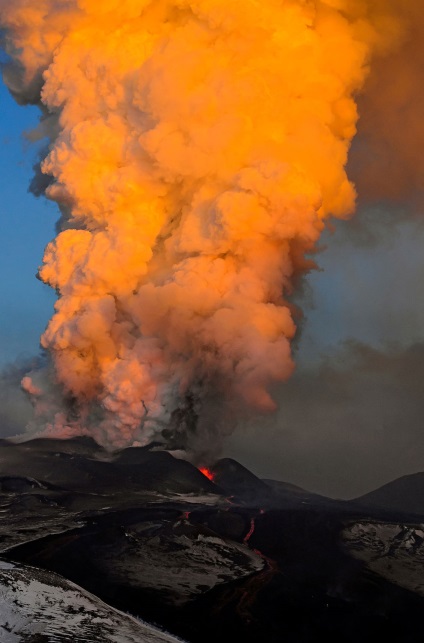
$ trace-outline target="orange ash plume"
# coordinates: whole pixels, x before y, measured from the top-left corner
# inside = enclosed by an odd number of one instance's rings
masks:
[[[276,407],[268,390],[273,383],[289,378],[293,370],[290,343],[296,332],[292,307],[288,302],[297,276],[311,266],[304,255],[312,251],[329,217],[346,218],[354,211],[355,189],[344,172],[350,143],[356,131],[357,113],[354,96],[364,83],[372,50],[385,47],[396,31],[390,19],[377,9],[385,4],[345,0],[118,0],[42,0],[36,2],[0,0],[0,22],[4,31],[4,46],[11,59],[3,78],[19,103],[37,102],[43,110],[37,137],[50,137],[50,147],[40,169],[49,182],[44,194],[58,203],[61,213],[58,236],[47,246],[38,276],[59,294],[54,313],[40,341],[51,356],[51,366],[43,372],[28,373],[22,384],[34,400],[35,417],[30,434],[91,435],[101,444],[114,448],[157,441],[201,453],[226,432],[230,412],[272,411]]]

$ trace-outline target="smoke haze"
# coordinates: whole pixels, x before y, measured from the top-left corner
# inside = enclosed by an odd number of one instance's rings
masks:
[[[424,346],[422,342],[405,347],[395,346],[378,349],[355,342],[347,342],[322,361],[309,368],[299,370],[279,391],[280,412],[272,422],[262,420],[261,431],[253,422],[241,433],[234,434],[226,444],[226,455],[237,458],[263,478],[285,479],[302,487],[334,498],[355,498],[400,476],[422,471],[424,456],[422,436],[424,387]],[[258,433],[268,436],[266,440],[258,440]]]

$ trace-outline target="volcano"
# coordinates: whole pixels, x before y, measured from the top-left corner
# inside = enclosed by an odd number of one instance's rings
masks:
[[[284,641],[303,643],[324,635],[328,641],[375,641],[376,636],[387,641],[417,641],[423,632],[422,613],[424,606],[424,534],[422,523],[424,514],[391,511],[362,503],[326,499],[283,481],[261,480],[236,460],[222,459],[210,467],[213,481],[189,463],[155,447],[133,447],[111,454],[86,437],[69,440],[35,440],[17,444],[3,440],[0,445],[0,547],[0,641],[45,641],[173,641],[177,637],[191,643],[207,643],[229,636],[236,640],[278,642],[284,632]]]
[[[356,499],[357,502],[369,507],[379,508],[394,512],[421,515],[424,511],[424,504],[423,500],[424,492],[424,472],[417,473],[404,476],[386,484],[381,487],[362,496]]]

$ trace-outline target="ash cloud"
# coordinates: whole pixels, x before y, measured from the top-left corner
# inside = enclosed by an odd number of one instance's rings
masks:
[[[391,52],[384,56],[376,56],[362,92],[358,97],[358,109],[359,113],[358,134],[353,143],[349,158],[348,171],[357,188],[360,207],[373,203],[384,203],[386,207],[394,207],[401,218],[422,214],[424,163],[422,152],[424,145],[424,131],[422,125],[422,116],[424,109],[424,92],[422,80],[424,61],[423,35],[424,31],[424,10],[420,3],[402,2],[395,8],[404,25],[398,41]]]
[[[102,444],[118,447],[159,440],[200,454],[215,446],[238,420],[252,412],[273,412],[277,406],[270,392],[276,383],[288,380],[293,372],[292,343],[299,322],[292,298],[300,277],[314,267],[308,257],[331,218],[346,219],[355,211],[355,188],[344,170],[358,119],[356,98],[367,78],[372,58],[402,46],[408,17],[381,1],[338,0],[243,3],[219,0],[113,1],[104,6],[92,0],[43,0],[32,8],[24,1],[0,0],[0,22],[4,31],[3,45],[12,61],[3,76],[17,102],[38,102],[44,114],[36,137],[50,137],[50,147],[32,187],[57,203],[62,213],[57,238],[47,246],[38,276],[58,293],[55,313],[40,341],[52,363],[42,371],[29,373],[21,382],[35,404],[34,430],[61,435],[90,434]]]

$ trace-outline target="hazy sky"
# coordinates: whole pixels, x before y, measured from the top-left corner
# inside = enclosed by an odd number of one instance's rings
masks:
[[[285,480],[317,492],[337,497],[354,497],[407,473],[424,470],[424,303],[423,299],[424,265],[423,247],[424,231],[420,218],[420,205],[415,203],[412,217],[406,203],[393,208],[362,205],[352,222],[339,222],[332,234],[326,232],[321,241],[322,251],[315,257],[320,269],[307,277],[304,290],[296,298],[306,315],[295,348],[297,368],[291,380],[273,392],[280,406],[277,415],[252,420],[251,426],[238,430],[227,443],[223,455],[234,457],[260,476]],[[17,106],[1,84],[0,101],[2,109],[0,141],[0,226],[3,244],[1,256],[0,363],[3,368],[0,417],[2,435],[14,434],[23,422],[29,408],[18,387],[21,364],[39,353],[38,341],[52,310],[55,294],[35,277],[46,244],[54,235],[54,224],[58,216],[57,206],[27,193],[38,148],[26,141],[22,133],[37,124],[37,108]]]

